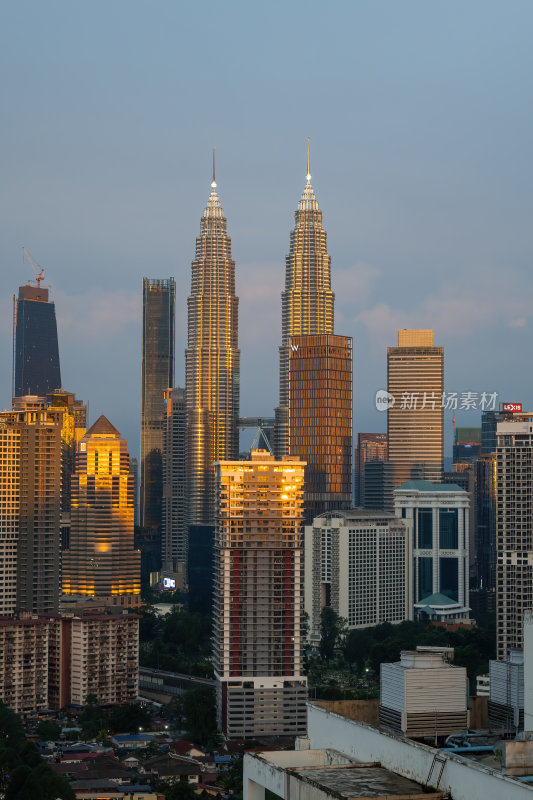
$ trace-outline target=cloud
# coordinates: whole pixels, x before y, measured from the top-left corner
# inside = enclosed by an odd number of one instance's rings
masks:
[[[131,325],[140,326],[142,322],[142,293],[138,290],[122,290],[108,291],[101,289],[92,289],[84,294],[76,295],[68,295],[59,291],[54,292],[60,339],[78,339],[82,342],[100,342],[125,331]]]
[[[517,277],[497,270],[491,272],[487,270],[480,275],[474,276],[471,284],[443,284],[433,293],[421,299],[418,308],[408,310],[381,302],[361,311],[353,318],[355,322],[364,326],[367,330],[373,346],[378,349],[396,343],[396,330],[403,328],[431,328],[435,330],[437,344],[444,339],[448,340],[467,337],[483,329],[494,326],[525,327],[530,313],[529,286],[516,287]]]
[[[344,316],[348,317],[347,310],[354,307],[363,307],[367,303],[381,272],[377,267],[363,262],[359,262],[349,269],[335,269],[332,276],[332,287],[335,292],[336,308],[342,308],[345,312]]]
[[[526,318],[523,317],[520,317],[509,320],[508,325],[511,328],[524,328],[527,326],[527,322]]]

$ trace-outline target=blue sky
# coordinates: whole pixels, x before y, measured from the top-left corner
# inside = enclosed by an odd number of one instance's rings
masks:
[[[352,0],[348,2],[131,2],[4,2],[0,11],[1,124],[0,255],[4,288],[0,298],[2,407],[10,406],[12,293],[31,276],[21,258],[21,244],[44,268],[56,301],[64,386],[89,402],[92,419],[104,412],[127,438],[132,452],[138,452],[140,407],[141,276],[177,278],[176,384],[183,382],[187,294],[199,220],[209,194],[211,147],[217,147],[217,180],[232,239],[240,301],[241,413],[268,415],[277,401],[281,293],[293,214],[305,183],[306,137],[311,136],[313,185],[324,213],[336,300],[336,332],[354,336],[355,430],[385,430],[386,419],[374,409],[374,392],[386,384],[386,346],[395,344],[398,327],[435,327],[437,344],[445,346],[446,388],[450,391],[498,391],[503,400],[520,401],[533,410],[530,350],[533,268],[532,49],[533,3],[524,1]],[[478,414],[457,414],[457,424],[478,424]]]

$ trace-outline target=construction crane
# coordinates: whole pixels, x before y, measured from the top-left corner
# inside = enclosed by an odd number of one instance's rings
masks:
[[[37,287],[40,288],[41,281],[44,279],[44,268],[41,268],[39,273],[37,270],[28,252],[24,246],[22,246],[23,252],[31,265],[36,277]]]

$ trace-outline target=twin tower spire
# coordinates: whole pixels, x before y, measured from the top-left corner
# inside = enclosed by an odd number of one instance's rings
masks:
[[[186,352],[188,515],[188,526],[214,525],[215,492],[212,463],[219,460],[236,459],[238,455],[238,427],[240,388],[240,351],[238,345],[238,299],[235,294],[235,265],[231,253],[231,241],[227,233],[227,222],[216,190],[215,153],[213,149],[213,168],[211,190],[201,221],[192,268],[191,292],[188,298],[188,342]],[[282,293],[282,328],[280,354],[280,407],[275,413],[279,420],[279,455],[285,455],[286,445],[283,421],[288,400],[287,374],[289,336],[312,333],[332,333],[334,296],[331,289],[330,258],[326,249],[326,233],[322,225],[322,213],[311,184],[309,139],[308,139],[306,185],[295,213],[295,225],[290,235],[289,253],[286,257],[285,287]]]

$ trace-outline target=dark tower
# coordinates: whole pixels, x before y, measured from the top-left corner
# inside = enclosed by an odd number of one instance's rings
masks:
[[[163,484],[162,457],[166,413],[164,409],[164,392],[174,384],[174,352],[175,286],[174,279],[153,279],[143,278],[143,342],[142,365],[141,432],[140,516],[141,526],[153,545],[154,561],[150,565],[150,571],[158,570],[160,558],[160,538]]]
[[[48,298],[48,288],[28,285],[19,287],[19,294],[15,307],[14,378],[14,396],[33,395],[44,396],[48,393],[61,388],[61,381],[55,306]]]

